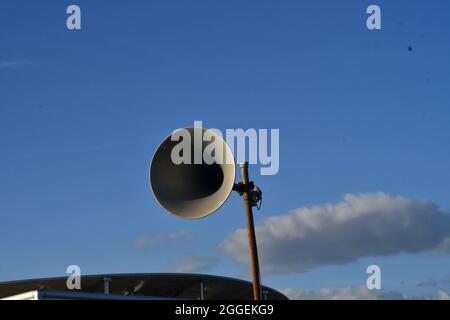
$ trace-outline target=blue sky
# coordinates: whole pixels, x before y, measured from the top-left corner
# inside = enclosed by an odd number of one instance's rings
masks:
[[[262,227],[267,218],[290,214],[294,209],[340,203],[346,194],[382,192],[412,200],[428,199],[444,217],[450,212],[449,190],[450,136],[450,4],[446,1],[233,1],[49,1],[31,2],[18,0],[0,3],[0,226],[0,281],[28,278],[64,275],[67,265],[78,264],[84,273],[157,272],[180,270],[180,264],[197,261],[201,272],[248,278],[247,269],[218,248],[237,229],[246,225],[240,199],[235,195],[215,214],[201,221],[183,221],[164,213],[153,198],[148,185],[148,164],[160,141],[176,128],[190,126],[199,119],[209,128],[280,128],[280,172],[274,176],[258,176],[258,166],[251,168],[252,177],[264,191],[264,210],[255,214],[256,225]],[[279,289],[291,288],[312,290],[363,286],[367,277],[365,270],[369,264],[381,265],[384,290],[414,295],[431,294],[438,289],[450,292],[450,256],[443,251],[435,252],[431,247],[417,252],[369,255],[338,265],[326,264],[307,269],[263,276],[264,283]],[[66,30],[66,7],[75,2],[82,9],[82,31]],[[366,27],[366,7],[376,3],[382,8],[382,31],[369,31]],[[428,287],[418,284],[433,278],[440,284]]]

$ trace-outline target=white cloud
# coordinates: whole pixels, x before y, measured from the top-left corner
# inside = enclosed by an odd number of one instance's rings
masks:
[[[324,288],[317,290],[286,289],[282,290],[283,293],[292,300],[376,300],[378,297],[376,293],[364,287],[358,287],[356,288]]]
[[[437,300],[450,300],[450,297],[448,293],[441,290],[437,292],[435,298]],[[432,297],[431,299],[433,299]]]
[[[144,250],[157,244],[161,239],[162,238],[158,235],[143,235],[138,237],[134,240],[133,247],[135,249],[140,250]]]
[[[382,192],[365,194],[348,194],[341,203],[296,209],[286,215],[272,217],[267,219],[262,226],[256,229],[262,271],[267,274],[276,274],[296,272],[302,272],[318,266],[345,264],[366,256],[383,256],[404,253],[417,253],[430,250],[447,250],[450,237],[450,215],[440,211],[436,205],[429,201],[390,196]],[[248,263],[248,255],[247,230],[238,228],[220,246],[221,251],[230,256],[238,263]]]
[[[20,65],[31,63],[30,61],[26,60],[13,60],[11,61],[0,61],[0,68],[9,68],[14,67]]]
[[[174,241],[179,240],[194,240],[194,236],[190,231],[180,230],[182,231],[177,231],[169,234],[167,235],[167,239]]]
[[[184,230],[180,230],[175,232],[164,235],[159,234],[151,235],[144,235],[140,236],[135,239],[133,244],[133,248],[139,250],[144,250],[157,245],[161,245],[165,246],[178,241],[193,241],[196,237],[189,231]]]
[[[209,271],[216,266],[218,262],[218,258],[214,257],[204,257],[196,255],[189,255],[180,259],[175,265],[174,272],[181,273],[193,273]]]
[[[387,292],[375,290],[370,290],[365,287],[355,287],[351,288],[324,288],[317,290],[286,289],[280,290],[292,300],[450,300],[449,294],[443,291],[437,291],[434,295],[416,296],[409,296],[399,292],[391,291]]]

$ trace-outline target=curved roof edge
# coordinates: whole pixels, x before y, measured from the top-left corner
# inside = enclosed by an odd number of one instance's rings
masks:
[[[222,276],[203,274],[173,273],[120,273],[114,274],[81,275],[81,289],[75,291],[86,293],[105,293],[105,289],[109,293],[130,296],[148,296],[161,297],[169,299],[199,299],[203,298],[207,300],[251,300],[253,295],[252,283],[246,280]],[[68,291],[66,283],[69,276],[63,277],[45,278],[0,282],[0,299],[31,291],[46,290]],[[288,300],[286,296],[280,292],[267,286],[263,286],[263,296],[269,300]]]

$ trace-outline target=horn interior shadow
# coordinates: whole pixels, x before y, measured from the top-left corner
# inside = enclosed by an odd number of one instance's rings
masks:
[[[224,181],[224,174],[221,166],[215,163],[210,165],[205,163],[199,164],[184,164],[176,165],[172,162],[171,155],[172,148],[178,143],[167,140],[156,153],[151,166],[151,184],[159,186],[153,189],[158,199],[166,201],[179,202],[194,200],[207,197],[218,191],[221,187]],[[193,159],[194,150],[192,150],[191,154]]]

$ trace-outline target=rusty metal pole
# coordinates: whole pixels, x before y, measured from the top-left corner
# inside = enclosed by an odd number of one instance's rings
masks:
[[[259,265],[257,247],[255,231],[252,207],[250,203],[249,194],[247,189],[243,194],[244,204],[246,215],[250,256],[250,261],[253,280],[253,288],[254,300],[261,300],[262,294],[261,285],[261,281]],[[248,164],[247,162],[240,165],[241,169],[242,178],[242,182],[244,187],[249,185]]]

